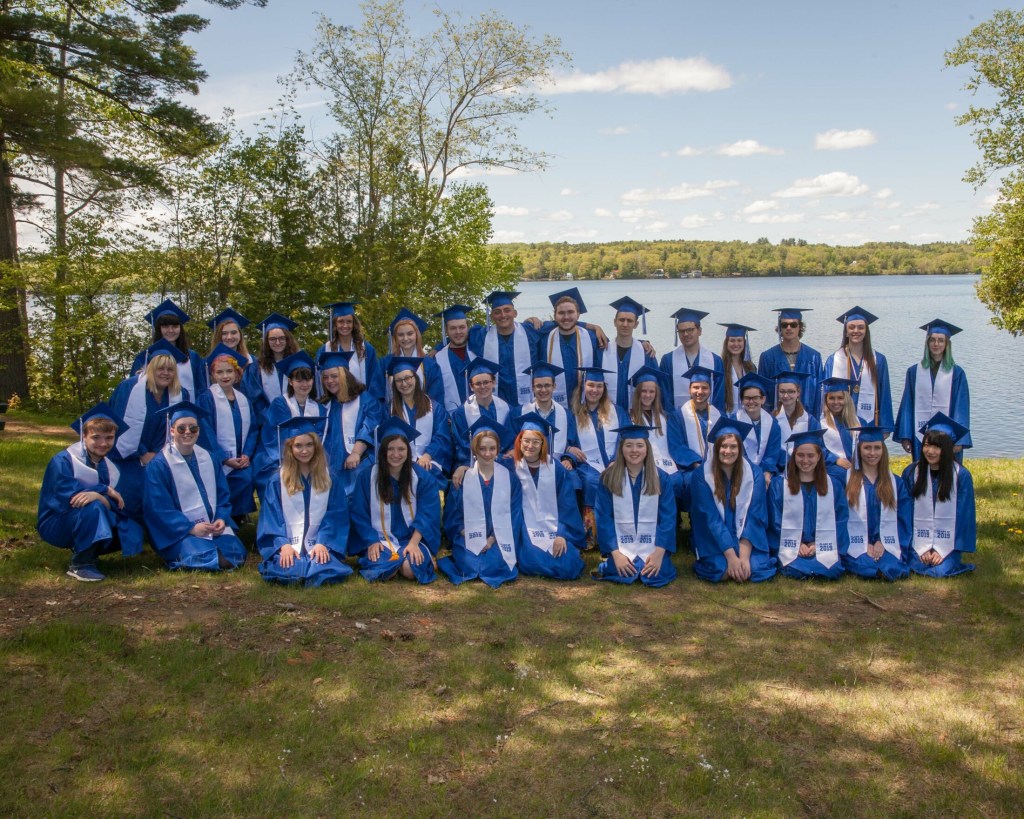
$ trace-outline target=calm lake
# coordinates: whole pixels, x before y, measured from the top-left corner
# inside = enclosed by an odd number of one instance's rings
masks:
[[[649,308],[646,337],[655,347],[659,357],[676,344],[672,312],[684,306],[709,312],[703,323],[702,343],[720,354],[725,331],[716,322],[735,322],[758,328],[749,338],[755,363],[762,350],[776,344],[774,307],[812,307],[813,311],[805,315],[807,330],[803,340],[822,354],[823,360],[840,345],[842,328],[835,319],[856,304],[880,317],[871,327],[872,346],[888,358],[895,416],[901,398],[907,368],[923,358],[925,333],[917,327],[938,316],[964,329],[952,339],[955,361],[965,369],[970,386],[973,448],[967,457],[1024,457],[1024,428],[1005,396],[1024,395],[1024,338],[1016,338],[992,326],[988,310],[978,301],[974,288],[977,276],[908,276],[651,280],[565,282],[523,282],[517,304],[520,317],[535,316],[550,318],[552,310],[547,295],[577,285],[588,308],[586,319],[601,325],[610,336],[614,336],[612,301],[627,295]],[[892,445],[891,452],[903,454],[899,445]],[[994,367],[991,361],[1006,362]]]

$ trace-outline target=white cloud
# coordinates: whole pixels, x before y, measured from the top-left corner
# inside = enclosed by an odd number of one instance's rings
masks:
[[[675,58],[663,58],[655,60],[625,62],[611,68],[591,73],[576,71],[566,75],[554,76],[547,83],[542,83],[539,90],[548,94],[593,92],[665,95],[692,92],[704,92],[722,90],[731,87],[733,80],[725,68],[713,64],[703,57],[681,59]]]
[[[562,196],[577,196],[579,192],[571,188],[566,187],[566,188],[561,189],[560,194]]]
[[[943,236],[941,234],[929,232],[913,234],[910,238],[912,242],[921,243],[934,242],[942,240]]]
[[[552,221],[563,222],[570,221],[574,218],[572,213],[567,210],[559,210],[550,214],[548,218]]]
[[[955,102],[950,102],[945,104],[945,109],[951,111],[958,109],[958,104]]]
[[[522,173],[518,170],[511,168],[497,166],[489,167],[477,165],[459,168],[452,172],[449,178],[462,179],[481,176],[513,176]]]
[[[707,227],[714,223],[722,220],[723,216],[722,212],[716,212],[710,216],[699,214],[695,214],[687,216],[680,220],[679,225],[685,229],[694,230]]]
[[[706,152],[704,149],[700,149],[689,146],[683,146],[676,151],[674,155],[681,157],[691,157],[700,155]]]
[[[798,223],[803,222],[805,218],[805,214],[799,213],[777,214],[762,213],[749,216],[745,221],[750,224],[781,224]]]
[[[875,198],[881,200],[890,198],[894,192],[889,188],[884,188],[879,190],[875,194]]]
[[[868,214],[862,211],[856,212],[839,211],[837,212],[827,213],[820,216],[821,220],[837,222],[860,222],[865,221]]]
[[[986,205],[991,207],[995,205],[1001,201],[1001,196],[997,193],[992,193],[983,198],[983,203]]]
[[[743,157],[752,156],[757,154],[780,155],[785,152],[781,149],[777,149],[762,145],[756,140],[747,139],[738,141],[731,144],[721,146],[715,150],[715,154],[722,156],[739,157]]]
[[[775,193],[775,196],[786,198],[803,197],[839,196],[852,196],[864,194],[869,190],[868,186],[860,182],[857,176],[838,171],[817,176],[812,179],[798,179],[789,187]]]
[[[618,216],[622,221],[633,224],[640,222],[641,220],[655,218],[659,216],[658,211],[644,208],[635,208],[631,209],[623,209],[618,212]]]
[[[844,150],[869,146],[877,142],[877,136],[870,129],[857,129],[846,131],[834,129],[815,135],[815,150]]]
[[[648,233],[657,233],[669,227],[669,223],[664,221],[656,221],[640,227],[639,230]]]
[[[928,212],[941,209],[942,207],[939,203],[931,202],[926,202],[914,207],[902,214],[906,218],[912,218]]]
[[[597,208],[593,211],[595,216],[605,218],[613,216],[613,214],[610,210],[603,208]]]
[[[525,235],[522,231],[512,230],[495,230],[491,239],[492,243],[502,243],[524,241]]]
[[[504,216],[519,217],[529,215],[531,209],[524,207],[517,207],[500,205],[494,208],[494,214],[497,216]]]
[[[583,229],[565,232],[558,235],[554,238],[554,241],[579,241],[595,239],[599,237],[600,231],[592,229]]]
[[[779,202],[772,200],[756,200],[742,209],[741,213],[748,214],[754,214],[779,209]]]
[[[619,136],[627,134],[634,130],[630,127],[624,126],[618,126],[611,128],[601,128],[600,133],[613,136]]]
[[[656,201],[679,201],[709,196],[713,195],[715,191],[725,188],[737,186],[738,182],[731,180],[711,180],[701,185],[692,185],[688,183],[684,183],[665,189],[643,189],[639,188],[628,191],[621,196],[623,202],[638,203]]]
[[[887,228],[888,232],[897,232],[901,230],[903,226],[896,224],[895,225],[891,225]]]

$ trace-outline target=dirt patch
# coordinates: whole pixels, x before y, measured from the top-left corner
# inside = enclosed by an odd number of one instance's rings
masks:
[[[66,425],[43,424],[21,420],[7,416],[4,432],[16,435],[39,434],[52,435],[73,440],[77,437],[73,430]]]

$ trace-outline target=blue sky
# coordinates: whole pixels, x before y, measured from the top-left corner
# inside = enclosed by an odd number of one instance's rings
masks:
[[[537,34],[557,35],[574,59],[569,74],[556,79],[552,116],[537,115],[520,124],[520,140],[530,148],[554,155],[542,173],[483,176],[495,203],[494,241],[604,241],[634,239],[777,240],[792,236],[833,244],[891,241],[919,242],[966,239],[974,217],[990,209],[994,187],[976,192],[960,179],[979,156],[968,130],[953,123],[972,101],[962,87],[968,73],[944,68],[944,52],[1001,6],[971,2],[728,2],[495,1],[489,7]],[[213,21],[206,31],[191,41],[210,77],[193,104],[212,116],[231,106],[242,125],[253,122],[280,96],[276,78],[289,72],[296,53],[311,46],[317,12],[340,24],[359,24],[358,4],[271,0],[267,8],[224,11],[194,4]],[[329,116],[312,93],[300,100],[304,117],[319,135],[331,129]],[[407,3],[412,31],[422,33],[433,27],[428,5]],[[445,10],[477,14],[485,5],[443,2]]]

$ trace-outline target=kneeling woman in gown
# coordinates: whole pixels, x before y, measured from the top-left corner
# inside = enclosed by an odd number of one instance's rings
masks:
[[[776,574],[775,562],[769,551],[766,530],[767,522],[766,489],[759,470],[744,457],[744,443],[753,425],[722,416],[708,435],[713,448],[701,471],[693,476],[690,486],[692,504],[690,514],[693,544],[697,558],[694,567],[695,574],[702,579],[714,582],[725,580],[760,582],[772,578]]]
[[[503,426],[486,417],[481,417],[471,428],[471,452],[476,462],[464,473],[461,485],[452,488],[447,497],[444,510],[444,530],[452,546],[452,555],[438,560],[438,567],[455,585],[478,578],[493,588],[518,577],[516,558],[516,544],[523,538],[522,489],[510,465],[498,460],[500,442],[510,434]]]
[[[321,439],[327,418],[297,416],[279,424],[281,465],[275,478],[267,481],[258,523],[257,544],[263,560],[258,569],[264,579],[271,582],[317,586],[341,581],[354,571],[344,562],[349,528],[349,516],[345,492],[341,481],[331,476]]]
[[[577,501],[575,483],[571,472],[550,456],[550,446],[556,429],[537,412],[530,412],[515,419],[513,423],[519,430],[513,448],[515,472],[522,490],[522,510],[525,535],[519,544],[517,556],[519,570],[524,574],[571,580],[579,577],[585,567],[579,550],[585,546],[585,532]]]
[[[974,564],[962,563],[962,554],[976,551],[976,510],[972,475],[966,468],[955,462],[954,446],[970,432],[944,413],[938,413],[922,426],[921,459],[904,470],[903,479],[912,497],[911,547],[908,551],[908,563],[913,572],[934,577],[949,577],[974,570]]]
[[[853,467],[846,474],[846,494],[849,510],[848,524],[849,548],[843,560],[845,570],[862,577],[894,580],[906,578],[910,573],[904,555],[909,547],[911,536],[912,501],[904,481],[890,472],[888,454],[884,441],[887,430],[877,426],[863,426],[859,429]]]
[[[676,501],[667,475],[657,468],[649,439],[649,430],[646,426],[628,425],[615,430],[618,437],[614,459],[603,473],[596,495],[595,517],[597,521],[598,543],[604,559],[593,572],[595,579],[631,584],[638,579],[645,585],[658,588],[675,580],[676,570],[667,554],[675,551]]]
[[[784,474],[774,478],[769,489],[768,508],[768,535],[770,548],[777,557],[783,575],[799,579],[814,577],[837,580],[843,572],[841,557],[846,554],[848,545],[847,515],[848,509],[843,483],[826,472],[823,441],[825,430],[808,431],[791,435],[789,441],[795,445]]]
[[[359,561],[362,576],[370,581],[389,579],[397,574],[423,584],[431,583],[436,577],[435,560],[440,543],[441,525],[440,487],[432,469],[417,464],[412,443],[421,433],[398,417],[390,417],[377,428],[377,462],[359,477],[352,499],[352,537],[351,552],[361,554]]]
[[[207,413],[195,404],[184,401],[160,411],[170,426],[170,440],[146,466],[144,501],[144,511],[154,549],[171,569],[201,569],[213,571],[240,567],[246,560],[246,549],[231,528],[231,499],[225,475],[210,453],[197,444],[201,424],[208,419]]]

